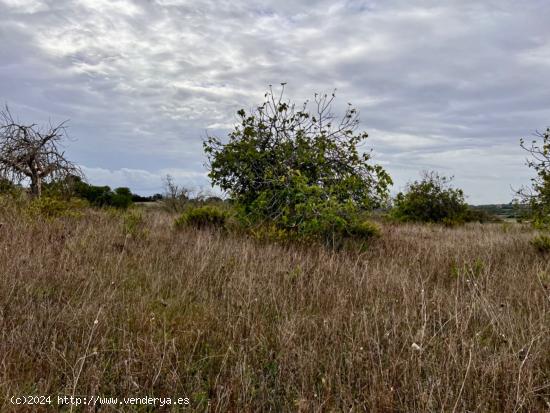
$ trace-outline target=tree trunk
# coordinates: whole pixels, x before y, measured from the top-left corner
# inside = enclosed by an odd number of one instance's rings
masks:
[[[42,190],[42,186],[41,177],[39,176],[32,176],[31,179],[31,185],[30,187],[32,196],[38,198],[41,196]]]

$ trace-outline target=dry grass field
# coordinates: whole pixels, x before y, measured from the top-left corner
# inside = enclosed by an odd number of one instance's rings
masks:
[[[433,226],[382,224],[382,235],[365,251],[330,251],[320,247],[284,246],[206,230],[173,230],[173,215],[149,207],[140,214],[89,210],[83,216],[45,220],[25,215],[3,203],[0,212],[0,411],[41,411],[9,403],[12,395],[73,395],[190,397],[191,405],[183,409],[158,408],[154,411],[259,412],[550,412],[550,257],[539,254],[529,243],[534,231],[518,224],[469,225],[455,229]],[[152,411],[152,407],[103,407],[74,407],[72,411]],[[57,406],[43,411],[59,411]]]

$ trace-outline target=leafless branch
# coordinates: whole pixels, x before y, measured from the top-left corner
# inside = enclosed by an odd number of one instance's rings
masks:
[[[15,120],[7,106],[0,111],[0,177],[15,183],[19,183],[27,179],[30,180],[31,193],[35,196],[40,196],[42,191],[42,183],[51,181],[64,179],[69,176],[83,176],[80,168],[68,160],[61,148],[61,142],[67,138],[66,121],[56,125],[49,124],[46,128],[41,128],[35,124],[25,125]]]

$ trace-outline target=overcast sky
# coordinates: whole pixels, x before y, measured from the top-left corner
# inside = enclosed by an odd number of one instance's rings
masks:
[[[169,172],[179,183],[196,188],[209,188],[201,142],[206,133],[224,136],[236,120],[235,111],[261,103],[268,84],[287,82],[288,97],[301,102],[316,93],[337,89],[337,103],[353,103],[361,112],[361,126],[371,134],[367,146],[373,149],[374,159],[388,169],[395,181],[394,192],[427,169],[455,176],[455,183],[464,189],[470,203],[510,202],[513,188],[528,182],[532,173],[524,166],[525,155],[518,146],[519,139],[550,125],[550,0],[447,0],[320,1],[278,0],[249,1],[155,0],[0,0],[0,97],[22,121],[70,120],[71,141],[66,148],[68,156],[82,166],[91,183],[130,187],[134,192],[149,194],[162,190],[161,178]]]

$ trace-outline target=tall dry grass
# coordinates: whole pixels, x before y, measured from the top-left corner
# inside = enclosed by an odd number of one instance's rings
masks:
[[[318,247],[281,246],[210,231],[173,231],[173,215],[153,210],[144,211],[144,219],[100,211],[87,211],[84,216],[50,220],[28,217],[4,204],[0,213],[0,411],[25,411],[9,403],[9,396],[27,394],[50,395],[175,396],[190,397],[193,411],[232,412],[282,411],[411,412],[489,412],[550,411],[550,257],[538,254],[530,244],[531,230],[519,225],[473,225],[455,229],[415,225],[383,226],[383,236],[363,252],[344,251],[334,252]],[[137,411],[138,407],[116,410],[105,405],[98,411]]]

